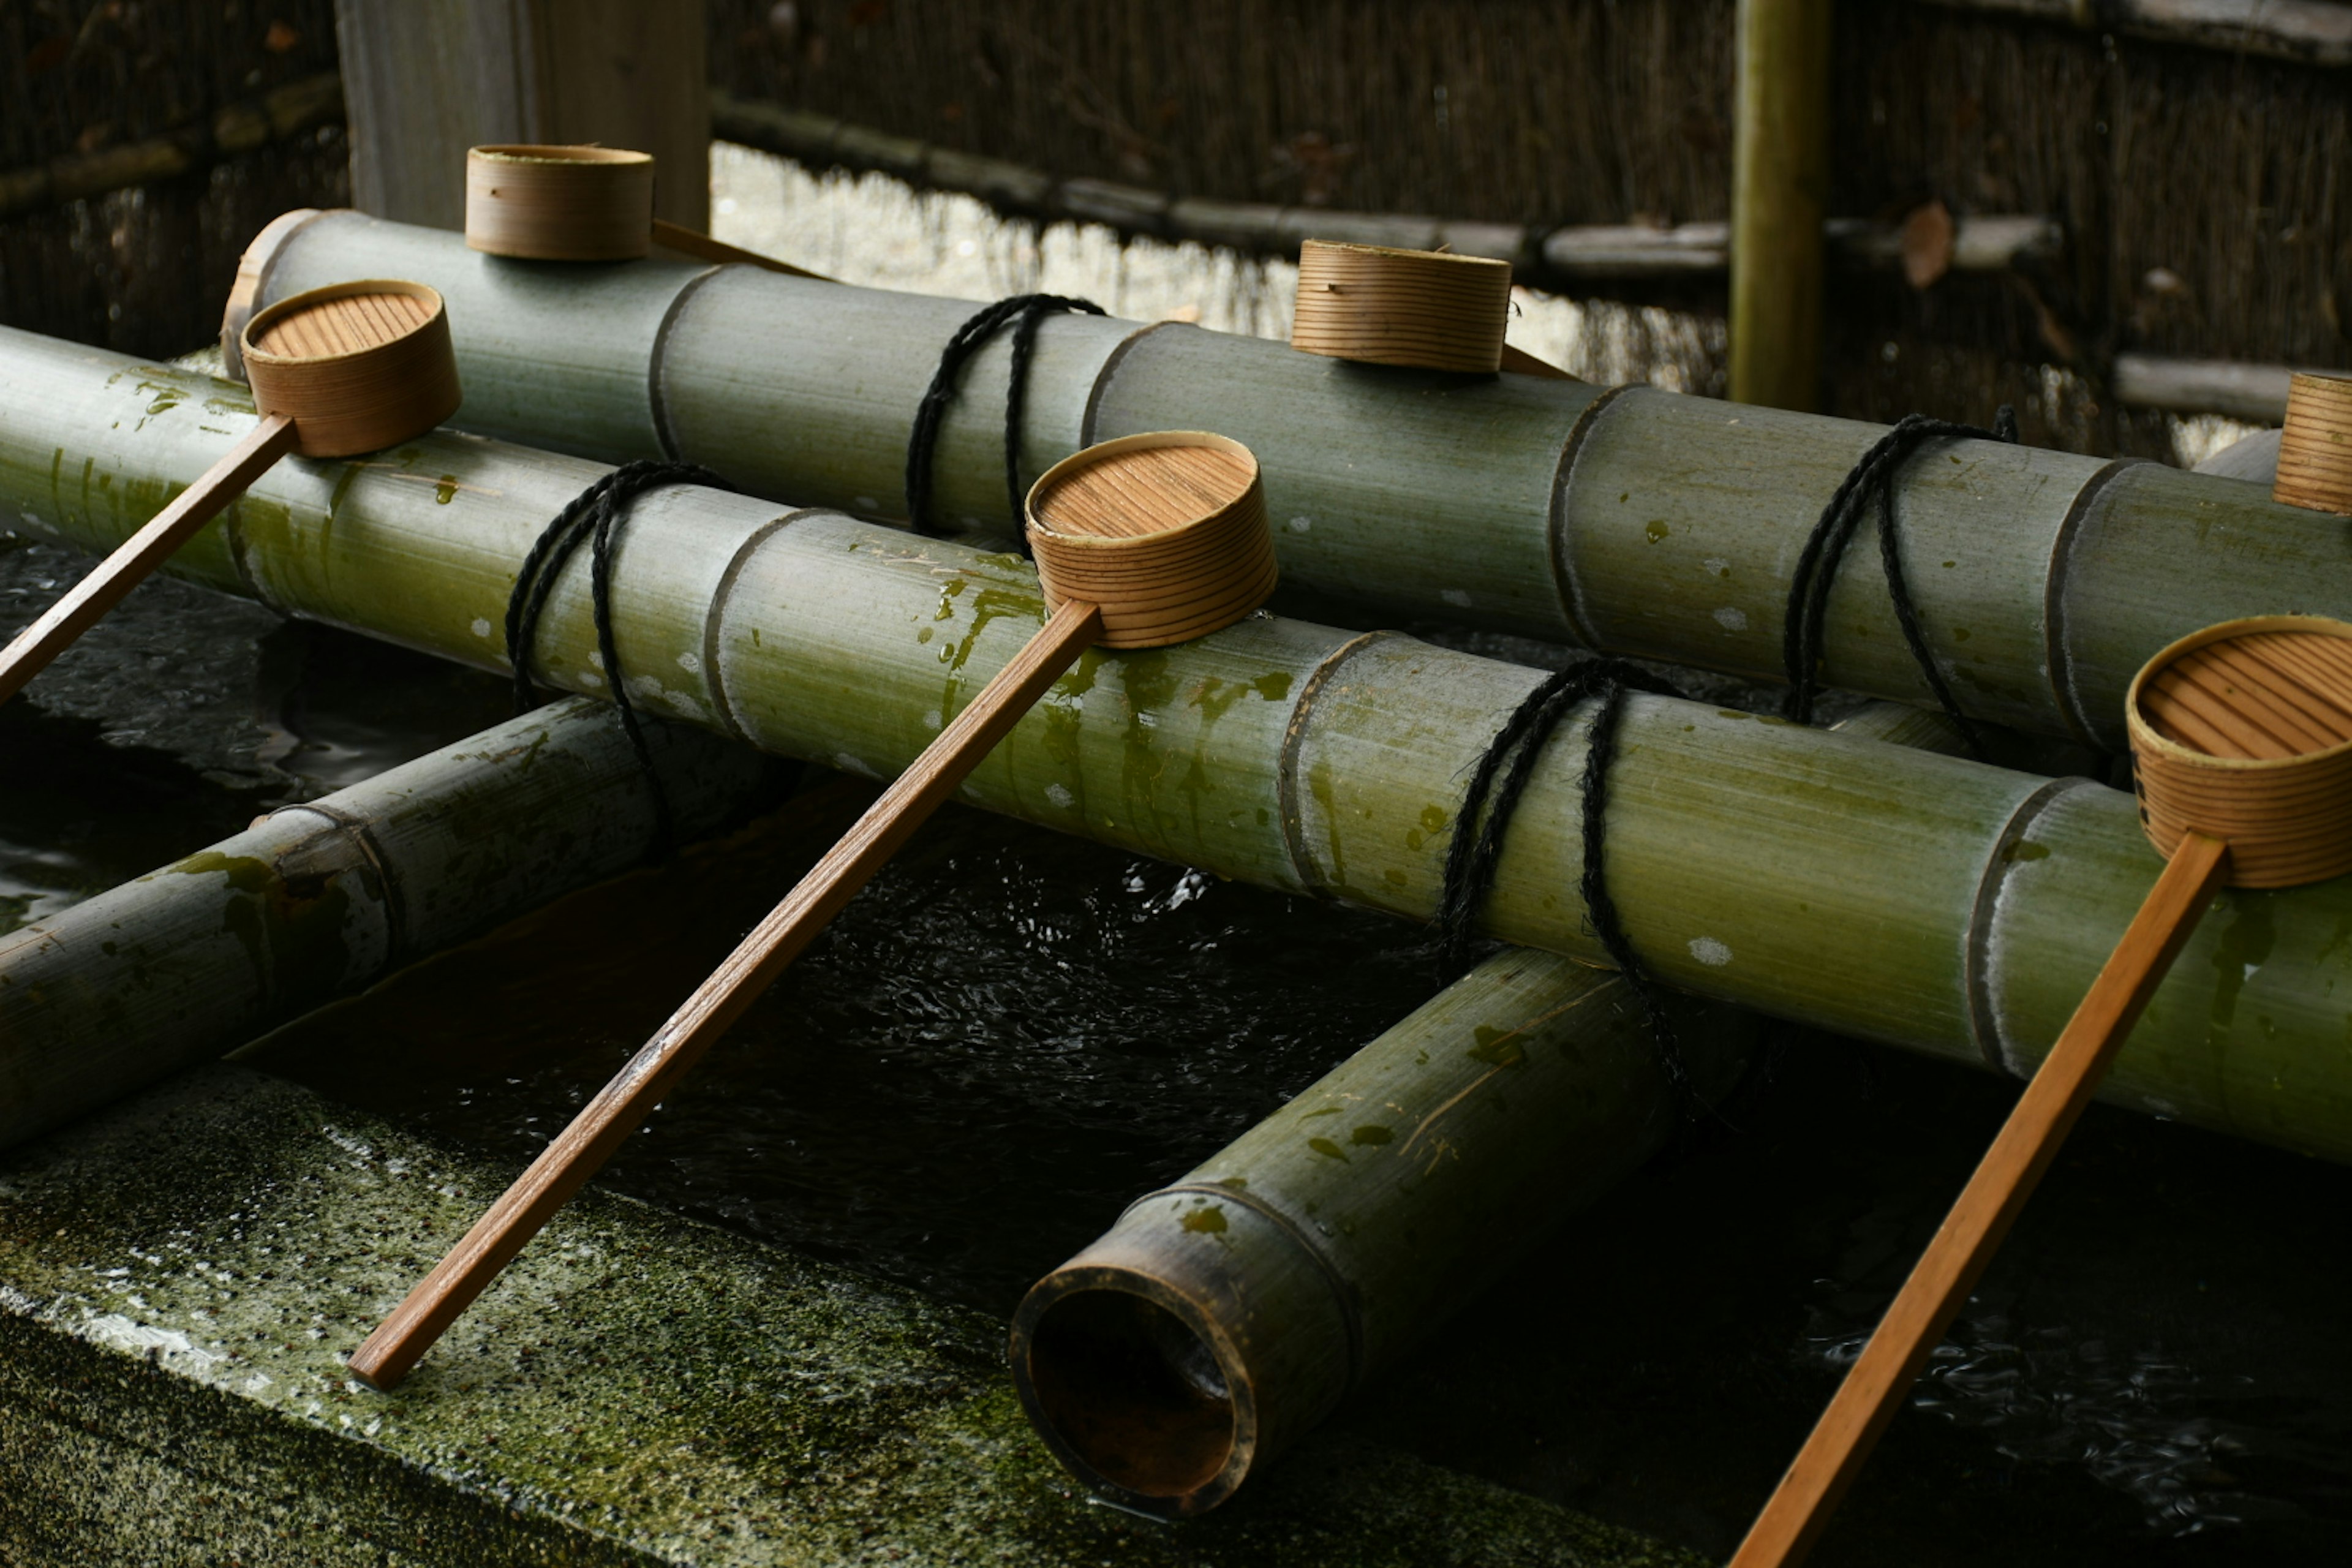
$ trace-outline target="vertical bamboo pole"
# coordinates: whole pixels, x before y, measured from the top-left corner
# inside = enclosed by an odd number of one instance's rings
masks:
[[[1737,99],[1731,226],[1729,395],[1734,401],[1805,411],[1817,407],[1822,287],[1822,236],[1827,209],[1832,0],[1739,0]]]

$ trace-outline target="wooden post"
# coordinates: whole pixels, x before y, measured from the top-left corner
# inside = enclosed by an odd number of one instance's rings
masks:
[[[337,22],[351,139],[353,205],[373,215],[452,230],[464,226],[466,153],[475,144],[595,142],[651,153],[656,160],[656,216],[695,231],[708,228],[709,119],[702,6],[653,0],[337,0]]]
[[[1832,26],[1832,0],[1740,0],[1731,236],[1729,396],[1735,401],[1811,412],[1817,406],[1822,285],[1823,222],[1827,215],[1829,89]]]

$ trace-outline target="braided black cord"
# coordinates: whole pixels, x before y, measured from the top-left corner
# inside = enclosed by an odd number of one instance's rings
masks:
[[[1837,565],[1861,521],[1875,507],[1879,525],[1882,563],[1892,605],[1907,647],[1934,695],[1977,761],[1990,761],[1980,731],[1961,708],[1929,650],[1902,563],[1895,519],[1894,481],[1905,463],[1923,446],[1938,439],[1974,438],[2016,443],[2019,430],[2012,407],[2003,405],[1991,430],[1914,415],[1906,416],[1862,455],[1833,494],[1807,539],[1792,576],[1784,616],[1783,658],[1789,689],[1782,706],[1786,718],[1810,724],[1819,692],[1828,602]]]
[[[1040,321],[1050,314],[1070,311],[1103,316],[1103,308],[1087,300],[1047,294],[1013,296],[983,308],[961,325],[942,351],[934,376],[919,404],[908,447],[905,484],[910,522],[917,532],[936,538],[941,531],[930,518],[937,440],[946,412],[958,395],[962,371],[971,359],[1009,323],[1014,327],[1006,406],[1005,457],[1010,510],[1024,557],[1030,552],[1022,521],[1024,495],[1019,474],[1019,442],[1028,370]]]
[[[611,579],[614,550],[629,505],[637,496],[669,485],[688,484],[730,490],[735,488],[715,472],[699,465],[637,460],[603,476],[559,511],[530,549],[511,591],[506,616],[507,646],[512,671],[516,713],[528,712],[539,701],[530,674],[530,656],[541,615],[564,564],[583,541],[592,540],[592,600],[593,623],[604,677],[634,752],[651,791],[656,813],[657,850],[666,851],[673,837],[673,816],[620,667],[611,616]]]
[[[1616,751],[1619,723],[1629,691],[1673,695],[1674,688],[1629,662],[1605,658],[1590,660],[1554,674],[1535,689],[1512,713],[1482,756],[1465,795],[1448,852],[1437,919],[1441,978],[1449,984],[1471,968],[1477,911],[1491,891],[1504,835],[1535,770],[1535,763],[1559,723],[1587,699],[1597,699],[1581,782],[1581,871],[1579,889],[1594,932],[1633,992],[1652,1031],[1662,1066],[1679,1092],[1689,1089],[1673,1028],[1655,984],[1628,937],[1606,883],[1605,847],[1609,771]]]

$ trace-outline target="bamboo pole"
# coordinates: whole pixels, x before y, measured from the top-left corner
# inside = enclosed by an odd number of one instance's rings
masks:
[[[1114,1502],[1167,1518],[1214,1509],[1432,1325],[1518,1260],[1546,1232],[1642,1164],[1670,1138],[1685,1110],[1659,1064],[1646,1023],[1615,974],[1521,948],[1490,957],[1201,1166],[1129,1205],[1108,1230],[1032,1289],[1014,1317],[1010,1351],[1014,1384],[1033,1424],[1066,1468]],[[1677,1005],[1677,1034],[1702,1097],[1719,1095],[1735,1079],[1753,1044],[1754,1020],[1722,1005]]]
[[[1297,259],[1303,241],[1313,238],[1412,249],[1437,249],[1509,261],[1519,282],[1573,294],[1612,281],[1720,276],[1729,265],[1729,225],[1719,221],[1663,226],[1635,224],[1547,227],[1416,215],[1356,212],[1181,196],[1097,179],[1063,179],[1027,166],[883,133],[827,115],[712,91],[713,132],[721,138],[784,156],[809,168],[883,174],[920,188],[970,195],[1003,214],[1046,222],[1102,223],[1126,235],[1195,243]],[[2042,216],[1964,215],[1958,221],[1952,265],[1957,271],[1999,272],[2055,257],[2064,247],[2062,227]],[[1899,272],[1902,262],[1898,224],[1846,217],[1824,224],[1829,259],[1843,266]]]
[[[1490,958],[1365,1046],[1298,1097],[1179,1180],[1131,1204],[1107,1233],[1039,1282],[1015,1315],[1011,1349],[1013,1381],[1031,1421],[1067,1469],[1126,1506],[1172,1517],[1204,1512],[1222,1501],[1449,1311],[1523,1258],[1548,1230],[1654,1154],[1684,1118],[1727,1090],[1752,1051],[1756,1020],[1736,1009],[1677,999],[1676,1034],[1690,1082],[1687,1100],[1663,1072],[1648,1026],[1614,975],[1556,955],[1516,948]],[[1956,756],[1966,743],[1940,714],[1879,702],[1839,725],[1841,733]]]
[[[1822,234],[1828,196],[1832,0],[1739,0],[1729,298],[1729,395],[1738,402],[1809,412],[1817,405],[1823,279]]]
[[[251,101],[231,105],[210,117],[161,135],[103,151],[53,158],[42,163],[0,172],[0,219],[174,178],[322,125],[341,123],[345,111],[341,77],[330,71],[289,82]]]
[[[16,1144],[183,1068],[205,1060],[434,951],[467,939],[552,897],[625,869],[653,851],[659,837],[656,814],[632,748],[608,704],[569,698],[311,803],[278,809],[236,836],[0,939],[0,1148]],[[706,832],[761,799],[776,784],[776,769],[750,750],[676,724],[647,726],[663,786],[682,833]]]
[[[1788,578],[1802,538],[1880,427],[1665,394],[1507,375],[1489,381],[1337,364],[1256,339],[1073,316],[1044,322],[1031,365],[1022,467],[1034,474],[1097,439],[1159,428],[1214,428],[1260,455],[1285,581],[1406,621],[1450,621],[1769,679],[1778,674]],[[616,460],[676,456],[709,464],[752,491],[873,516],[902,516],[906,436],[943,345],[971,304],[660,259],[592,268],[520,268],[467,251],[459,237],[335,212],[289,226],[257,261],[263,300],[375,268],[432,282],[449,300],[472,430]],[[1988,721],[2121,750],[2123,690],[2150,653],[2200,626],[2283,608],[2352,616],[2337,526],[2238,481],[1992,443],[1961,442],[1925,454],[1900,476],[1904,545],[1929,645],[1969,710]],[[939,445],[939,515],[1007,531],[1001,408],[1011,351],[1001,342],[975,359]],[[1919,704],[1935,700],[1908,657],[1864,539],[1832,595],[1825,673],[1830,684]]]
[[[110,610],[258,475],[296,447],[296,427],[293,419],[275,413],[265,417],[212,468],[69,589],[0,650],[0,702],[5,702]]]
[[[2066,26],[2089,32],[2113,32],[2158,42],[2272,58],[2322,68],[2340,68],[2352,64],[2352,14],[2331,0],[2105,0],[2095,5],[2081,0],[1928,0],[1942,7]]]
[[[2167,865],[2082,1004],[2027,1089],[1732,1561],[1731,1568],[1776,1568],[1803,1561],[1975,1286],[2091,1100],[2096,1084],[2225,879],[2228,847],[2221,839],[2192,832]]]
[[[2084,780],[2050,781],[1667,700],[1632,700],[1612,784],[1610,864],[1631,938],[1666,983],[1810,1024],[2028,1077],[2158,873],[2129,796]],[[1473,762],[1541,674],[1385,633],[1365,637],[1268,616],[1176,649],[1090,653],[968,779],[961,797],[984,807],[1221,874],[1425,920],[1435,907],[1453,811]],[[677,489],[645,499],[615,554],[614,637],[641,706],[869,777],[895,776],[1044,617],[1036,578],[1024,563],[812,510],[784,513],[746,496]],[[504,668],[499,623],[519,562],[549,517],[602,471],[593,463],[439,434],[364,463],[285,462],[173,558],[175,574],[490,669]],[[2301,889],[2227,893],[2155,1000],[2102,1093],[2119,1103],[2332,1158],[2352,1158],[2352,1064],[2341,1050],[2341,997],[2351,985],[2352,879]],[[231,385],[14,331],[1,335],[0,500],[22,525],[95,549],[117,543],[252,424]],[[1580,728],[1549,746],[1528,790],[1486,921],[1501,940],[1591,960],[1600,955],[1575,893]],[[584,563],[565,574],[551,602],[540,661],[552,685],[600,692]]]

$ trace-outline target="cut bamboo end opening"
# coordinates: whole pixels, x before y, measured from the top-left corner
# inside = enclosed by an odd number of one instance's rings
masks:
[[[2169,858],[2189,832],[2201,833],[2230,843],[2231,882],[2250,889],[2294,886],[2352,872],[2352,625],[2319,617],[2272,616],[2225,622],[2181,637],[2154,657],[2133,681],[2126,705],[2141,822],[2153,844]]]
[[[648,256],[653,245],[655,159],[643,152],[588,145],[509,144],[475,146],[467,153],[465,236],[468,248],[516,258],[584,261],[626,260]]]
[[[297,453],[312,458],[347,457],[378,450],[418,437],[450,418],[462,402],[455,353],[442,296],[426,285],[394,279],[338,283],[288,298],[251,317],[240,335],[240,352],[259,413],[294,420]]]
[[[1049,611],[1073,600],[1096,604],[1102,613],[1101,645],[1114,648],[1154,647],[1193,639],[1244,619],[1270,595],[1278,578],[1258,464],[1247,447],[1210,432],[1149,432],[1097,444],[1056,464],[1037,479],[1027,498],[1028,529]]]
[[[1307,239],[1301,247],[1291,346],[1303,352],[1359,362],[1445,371],[1488,374],[1500,369],[1509,310],[1512,271],[1509,263],[1493,258]]]
[[[1095,1490],[1139,1511],[1177,1518],[1204,1512],[1228,1499],[1250,1472],[1259,1444],[1258,1380],[1235,1346],[1217,1328],[1217,1314],[1160,1275],[1112,1256],[1121,1237],[1117,1232],[1033,1288],[1015,1316],[1012,1351],[1016,1389],[1033,1426],[1064,1466]]]
[[[2298,372],[2292,376],[2273,492],[2273,500],[2313,510],[2352,515],[2352,376]]]

